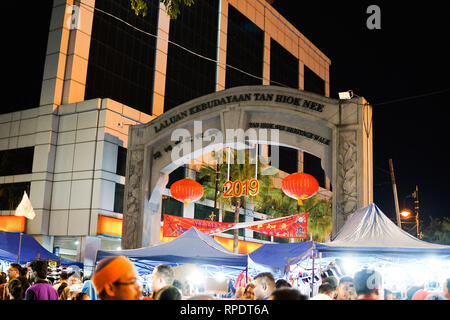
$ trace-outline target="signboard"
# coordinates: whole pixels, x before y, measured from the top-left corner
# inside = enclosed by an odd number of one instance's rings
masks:
[[[226,181],[224,184],[224,197],[230,197],[251,196],[255,196],[259,193],[260,187],[259,181],[256,179],[247,180],[243,181],[239,180],[235,181]]]
[[[248,229],[272,236],[284,238],[306,238],[307,234],[307,225],[308,213],[304,213],[292,216],[291,216],[272,222],[265,223],[255,226],[248,227]]]
[[[283,218],[272,219],[267,221],[232,223],[228,223],[196,219],[188,218],[164,214],[163,237],[177,237],[179,236],[192,227],[196,227],[201,232],[212,235],[218,233],[231,229],[246,228],[272,236],[284,238],[306,238],[307,234],[307,226],[308,212]]]
[[[228,223],[196,219],[182,217],[164,214],[163,237],[177,237],[194,226],[200,231],[207,234],[213,234],[222,232],[227,230],[235,226],[235,223]]]

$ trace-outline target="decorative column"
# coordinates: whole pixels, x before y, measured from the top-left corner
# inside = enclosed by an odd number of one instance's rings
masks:
[[[372,137],[371,130],[367,125],[368,116],[364,116],[366,112],[371,118],[371,106],[366,105],[364,98],[358,98],[350,101],[342,105],[342,119],[341,124],[337,126],[335,141],[333,146],[336,151],[335,170],[333,182],[336,182],[333,186],[333,237],[337,233],[355,210],[369,205],[373,198],[372,159]],[[369,134],[365,133],[364,129],[370,130]]]

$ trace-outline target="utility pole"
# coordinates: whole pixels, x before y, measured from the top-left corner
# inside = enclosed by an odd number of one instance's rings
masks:
[[[397,224],[399,228],[402,228],[401,223],[399,208],[398,200],[397,189],[395,179],[394,170],[393,166],[392,159],[389,159],[389,161],[391,176],[392,181],[394,198],[397,221]]]
[[[416,184],[416,189],[413,193],[414,203],[414,208],[416,219],[416,230],[417,238],[420,239],[419,226],[419,202],[418,191],[418,187]]]
[[[218,162],[217,161],[216,169],[215,186],[214,204],[213,215],[216,215],[217,201],[218,185],[220,177],[219,178],[220,170],[220,166]]]

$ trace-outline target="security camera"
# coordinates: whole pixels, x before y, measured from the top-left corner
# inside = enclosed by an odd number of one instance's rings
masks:
[[[352,99],[354,95],[352,90],[350,90],[343,92],[339,92],[338,95],[339,95],[339,99],[344,100]]]

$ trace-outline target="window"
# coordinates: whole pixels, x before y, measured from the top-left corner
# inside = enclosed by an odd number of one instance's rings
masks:
[[[167,196],[163,196],[162,199],[161,220],[162,222],[163,220],[164,214],[165,214],[183,217],[183,203],[172,198]]]
[[[226,211],[222,218],[222,222],[230,222],[234,223],[235,219],[235,213],[230,211]],[[239,236],[244,237],[245,228],[240,228],[239,231]],[[239,222],[245,222],[245,216],[242,214],[240,214],[239,217]],[[223,232],[229,234],[234,235],[234,229],[230,230]]]
[[[155,38],[139,31],[108,15],[96,10],[94,14],[87,73],[85,99],[99,98],[110,98],[147,114],[152,114],[156,42]],[[130,6],[130,0],[96,0],[95,7],[118,17],[134,26],[151,34],[156,34],[159,9],[159,0],[148,0],[148,14],[144,17],[136,15]]]
[[[23,197],[25,190],[27,193],[28,197],[30,197],[30,182],[22,182],[19,183],[0,184],[0,210],[15,210],[19,204]]]
[[[295,173],[298,171],[298,150],[291,148],[287,147],[279,146],[279,170],[283,171],[290,174]],[[269,158],[272,154],[272,146],[269,146]]]
[[[126,165],[127,149],[120,146],[118,146],[118,152],[117,161],[116,174],[120,175],[121,176],[125,176],[126,174]]]
[[[34,153],[34,147],[28,147],[24,148],[0,151],[0,176],[4,176],[24,174],[32,173],[32,169]]]
[[[186,178],[186,167],[184,166],[180,166],[169,174],[169,178],[166,188],[170,189],[171,185],[177,181],[181,180],[185,178]]]
[[[232,6],[229,4],[228,19],[227,48],[227,55],[226,60],[227,64],[261,78],[263,77],[264,51],[264,32]],[[263,80],[245,74],[227,66],[226,69],[226,88],[247,85],[263,85]]]
[[[325,95],[325,81],[317,75],[310,69],[305,65],[304,68],[304,90],[322,95]]]
[[[256,239],[268,241],[271,241],[271,237],[272,236],[268,235],[255,231],[253,231],[253,238]],[[260,221],[263,219],[254,218],[254,221]]]
[[[282,84],[291,88],[299,89],[299,70],[298,59],[285,49],[279,44],[275,40],[271,39],[270,66],[270,84],[280,86]]]
[[[125,186],[121,184],[116,183],[115,186],[114,206],[114,212],[119,213],[123,213],[123,206],[124,194],[124,190]]]
[[[274,237],[274,242],[281,243],[289,243],[290,239],[288,238],[286,238]]]
[[[194,217],[196,219],[206,220],[215,221],[219,221],[219,217],[218,214],[214,214],[213,220],[210,219],[212,213],[214,212],[214,208],[196,203],[195,202],[195,206]]]
[[[321,159],[311,154],[304,152],[304,173],[307,173],[315,177],[319,183],[319,187],[325,188],[325,173],[321,166]]]
[[[164,110],[166,111],[185,102],[195,98],[215,91],[216,71],[216,64],[194,55],[175,45],[169,43],[168,48],[167,68],[166,79]],[[175,19],[171,19],[169,31],[169,40],[174,42],[190,50],[212,59],[215,60],[217,55],[218,6],[219,0],[195,0],[194,4],[190,7],[182,5],[180,11],[180,15]]]

